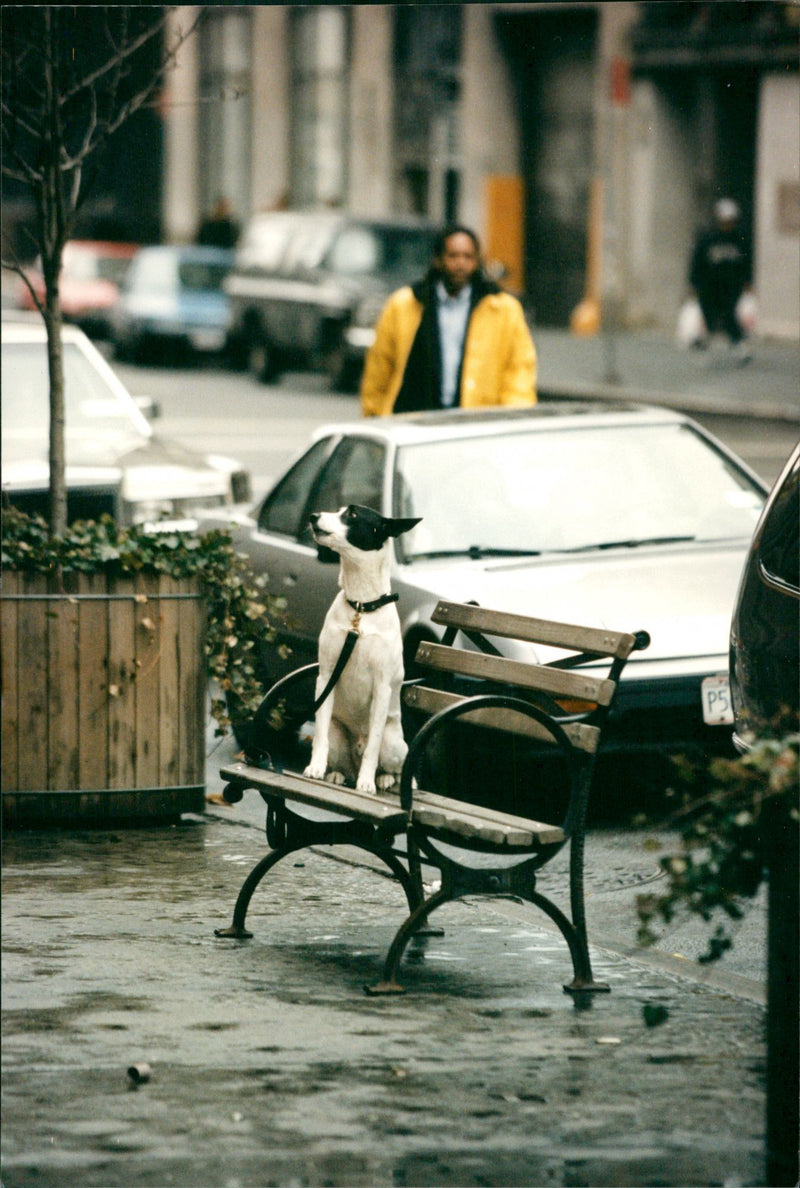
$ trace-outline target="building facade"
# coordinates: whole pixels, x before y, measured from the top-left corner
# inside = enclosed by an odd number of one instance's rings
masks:
[[[737,199],[753,243],[761,333],[800,338],[800,89],[797,4],[735,3],[543,3],[398,5],[204,5],[200,25],[170,77],[163,105],[162,238],[190,241],[202,218],[221,196],[227,199],[241,222],[260,209],[331,207],[368,215],[420,213],[442,222],[457,219],[481,233],[487,258],[502,264],[507,282],[541,325],[575,325],[575,309],[594,302],[604,319],[671,330],[685,292],[692,241],[719,195]],[[187,20],[192,8],[176,8],[174,20]]]

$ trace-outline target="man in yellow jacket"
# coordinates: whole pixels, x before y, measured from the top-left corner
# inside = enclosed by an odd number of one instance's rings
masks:
[[[425,278],[412,286],[405,286],[390,296],[377,323],[375,339],[367,354],[360,390],[361,408],[366,416],[460,406],[466,408],[500,405],[533,405],[536,401],[536,351],[519,301],[487,278],[480,267],[480,243],[473,231],[458,225],[447,228],[436,240],[432,267]]]

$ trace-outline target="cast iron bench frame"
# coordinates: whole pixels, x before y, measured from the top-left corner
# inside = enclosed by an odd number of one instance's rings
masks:
[[[308,846],[355,845],[382,860],[403,888],[409,911],[391,943],[378,984],[364,988],[373,995],[402,993],[397,974],[406,946],[437,908],[462,896],[501,897],[525,900],[549,915],[566,940],[573,966],[573,980],[564,986],[566,992],[609,991],[593,977],[588,945],[583,884],[584,850],[587,810],[598,745],[629,655],[650,643],[646,632],[632,634],[560,623],[487,609],[477,605],[439,601],[432,619],[446,628],[441,643],[421,642],[416,663],[438,674],[447,688],[435,688],[428,679],[405,682],[404,699],[410,707],[430,716],[411,740],[398,791],[371,794],[248,762],[223,766],[224,797],[233,804],[250,788],[258,790],[267,805],[266,835],[271,850],[251,871],[239,891],[230,927],[214,931],[220,937],[249,938],[244,922],[252,895],[269,870],[284,857]],[[418,786],[422,767],[437,734],[461,720],[471,725],[499,730],[559,751],[567,766],[569,789],[566,812],[559,824],[538,821],[436,794]],[[570,915],[537,889],[536,874],[568,843]],[[487,636],[557,649],[565,655],[544,664],[504,657]],[[257,717],[284,699],[293,686],[316,675],[316,664],[292,672],[269,691]],[[423,861],[439,870],[442,885],[426,898],[422,880]],[[474,646],[469,650],[453,646],[459,631]],[[581,703],[582,712],[566,712],[558,702]],[[469,863],[473,854],[479,854],[489,865]],[[311,816],[297,809],[311,807]]]

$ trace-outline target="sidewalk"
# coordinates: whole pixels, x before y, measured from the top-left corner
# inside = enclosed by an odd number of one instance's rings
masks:
[[[752,905],[732,952],[716,967],[697,965],[698,935],[676,930],[656,951],[636,948],[634,896],[656,878],[658,854],[633,849],[626,835],[588,837],[587,911],[594,972],[613,992],[580,1004],[561,991],[571,971],[565,943],[542,914],[514,902],[468,900],[438,913],[445,935],[410,949],[402,970],[408,993],[402,998],[369,999],[362,986],[375,980],[406,903],[397,886],[360,854],[305,851],[277,867],[257,891],[248,916],[252,941],[215,939],[213,928],[229,923],[241,881],[265,851],[263,804],[252,793],[238,806],[209,810],[173,829],[7,834],[3,846],[3,1085],[2,1188],[303,1188],[471,1188],[475,1186],[763,1186],[765,1117],[764,901]],[[638,333],[590,339],[535,328],[542,395],[644,400],[693,411],[799,421],[800,361],[798,346],[755,342],[752,363],[736,368],[722,346],[704,356],[680,351],[663,336]],[[233,753],[230,739],[208,756],[208,793],[220,790],[218,769]],[[135,1086],[126,1070],[141,1061],[152,1066],[150,1079]],[[557,900],[566,889],[565,873],[554,866]],[[593,858],[602,852],[602,877],[592,872]]]
[[[715,340],[710,350],[703,352],[679,349],[663,332],[635,330],[583,338],[564,331],[532,326],[532,331],[539,358],[538,386],[540,398],[590,396],[594,398],[634,400],[678,408],[689,413],[713,413],[800,422],[800,345],[792,342],[752,339],[753,359],[746,365],[737,364],[724,340]]]
[[[168,1185],[218,1188],[509,1185],[764,1185],[764,1006],[759,985],[732,975],[713,975],[664,953],[632,955],[592,941],[594,970],[612,992],[575,1004],[560,988],[572,971],[564,942],[537,912],[512,902],[468,900],[438,913],[445,935],[418,943],[404,962],[405,997],[367,998],[362,985],[374,981],[406,903],[395,883],[367,866],[306,850],[276,868],[256,893],[248,917],[252,941],[216,940],[213,928],[228,923],[241,880],[265,851],[262,805],[251,793],[248,808],[214,809],[171,829],[86,833],[9,834],[4,841],[3,920],[3,1188],[164,1188]],[[125,1070],[142,1061],[152,1066],[151,1079],[135,1088]],[[628,857],[624,866],[642,872],[657,859]],[[606,885],[606,913],[614,915]]]

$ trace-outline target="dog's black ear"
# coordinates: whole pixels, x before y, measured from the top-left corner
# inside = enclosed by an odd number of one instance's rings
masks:
[[[393,537],[398,537],[411,529],[421,522],[421,517],[417,518],[398,518],[388,521],[388,533]]]

